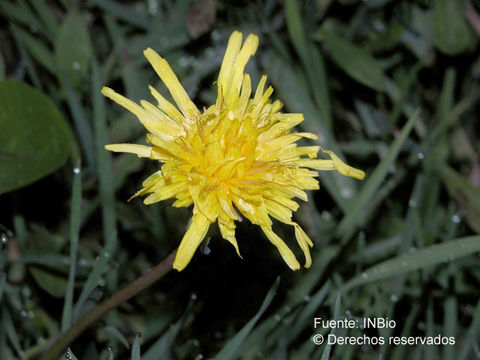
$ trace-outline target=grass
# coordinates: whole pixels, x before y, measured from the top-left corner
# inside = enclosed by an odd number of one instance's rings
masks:
[[[157,359],[471,359],[480,358],[480,256],[480,188],[478,104],[478,33],[473,29],[480,10],[478,2],[448,0],[366,1],[242,1],[238,3],[197,0],[205,11],[193,13],[191,1],[59,1],[7,0],[0,2],[0,13],[7,20],[0,25],[0,79],[24,83],[45,94],[67,123],[71,134],[65,134],[63,154],[51,150],[52,163],[68,162],[39,181],[31,182],[21,166],[15,175],[24,186],[11,192],[2,186],[2,159],[22,155],[22,147],[46,146],[41,132],[25,139],[20,131],[5,134],[5,123],[16,121],[27,128],[28,104],[12,109],[0,103],[0,276],[0,359],[33,359],[86,312],[156,265],[177,247],[187,225],[190,209],[173,209],[168,202],[145,207],[139,199],[125,202],[159,165],[128,155],[112,155],[102,147],[109,142],[144,142],[144,130],[134,118],[99,94],[105,84],[133,99],[150,99],[148,84],[167,94],[141,53],[150,46],[167,59],[192,98],[203,108],[215,100],[214,84],[228,36],[235,29],[260,35],[260,49],[247,68],[255,85],[264,72],[287,111],[304,113],[303,130],[319,134],[319,143],[368,173],[363,183],[328,172],[320,174],[321,189],[309,195],[310,202],[303,204],[295,216],[315,242],[312,268],[291,273],[257,228],[241,222],[237,231],[242,261],[214,229],[204,252],[199,251],[184,272],[174,272],[109,313],[69,346],[71,358],[152,360]],[[455,346],[396,345],[313,345],[312,335],[352,336],[455,337]],[[313,318],[338,319],[390,318],[397,323],[393,329],[313,329]],[[279,234],[289,242],[293,234],[278,225]]]

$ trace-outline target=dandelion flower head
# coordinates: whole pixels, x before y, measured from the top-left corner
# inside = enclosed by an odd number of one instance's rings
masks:
[[[299,146],[295,143],[302,138],[316,140],[317,136],[307,132],[292,132],[293,128],[304,120],[301,113],[281,113],[282,102],[270,99],[273,92],[272,87],[265,88],[267,78],[263,75],[253,93],[249,75],[244,73],[245,66],[258,47],[258,37],[251,33],[242,44],[242,34],[236,30],[230,37],[216,84],[218,91],[217,102],[201,112],[191,100],[166,60],[148,47],[143,53],[168,89],[177,106],[173,105],[151,86],[149,88],[156,101],[156,106],[144,100],[138,104],[104,86],[102,93],[137,116],[139,120],[149,132],[146,139],[149,146],[134,144],[107,144],[106,149],[116,152],[131,153],[160,162],[162,167],[143,182],[143,188],[133,196],[149,194],[144,200],[145,205],[173,198],[175,207],[186,207],[193,204],[192,220],[179,246],[173,266],[178,271],[183,270],[188,264],[213,223],[217,222],[222,237],[233,245],[240,256],[235,234],[235,223],[242,216],[259,226],[290,268],[296,271],[301,266],[288,246],[272,229],[272,218],[294,227],[296,239],[305,256],[305,268],[311,265],[310,247],[314,244],[299,225],[292,220],[292,213],[300,207],[293,197],[307,201],[306,190],[319,189],[316,170],[336,170],[344,175],[362,179],[364,172],[344,164],[333,152],[324,150],[319,146]],[[330,159],[316,159],[319,151],[326,154]]]

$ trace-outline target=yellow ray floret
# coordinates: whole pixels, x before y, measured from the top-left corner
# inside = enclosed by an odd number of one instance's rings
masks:
[[[169,91],[176,105],[171,103],[153,87],[148,88],[157,102],[156,106],[144,100],[138,104],[105,87],[102,93],[137,116],[148,131],[147,140],[148,146],[133,144],[113,144],[105,146],[109,151],[130,153],[161,162],[161,168],[143,182],[143,188],[132,197],[147,195],[143,203],[149,204],[172,198],[176,207],[194,206],[192,220],[179,246],[173,267],[179,271],[186,267],[206,235],[211,224],[217,222],[222,237],[232,245],[240,257],[240,252],[235,235],[235,222],[243,217],[260,226],[266,237],[278,250],[280,255],[292,270],[300,269],[300,265],[292,251],[280,237],[274,232],[272,218],[293,227],[297,242],[305,257],[305,267],[310,267],[312,260],[310,252],[313,243],[297,222],[292,221],[292,214],[300,207],[293,197],[307,201],[305,190],[319,189],[316,170],[336,170],[343,175],[361,179],[365,176],[364,172],[347,165],[335,154],[318,146],[298,146],[297,141],[303,138],[317,140],[317,135],[304,132],[291,132],[294,127],[303,121],[303,114],[281,113],[282,102],[270,100],[274,88],[269,87],[265,90],[267,78],[263,75],[253,95],[250,77],[244,71],[246,64],[258,48],[258,36],[250,34],[242,44],[243,35],[236,30],[230,37],[217,81],[218,95],[216,103],[201,113],[191,100],[166,60],[149,47],[144,54]],[[316,154],[320,151],[328,155],[330,159],[318,159]]]

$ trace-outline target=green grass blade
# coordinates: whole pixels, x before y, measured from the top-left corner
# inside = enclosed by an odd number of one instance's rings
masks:
[[[3,294],[6,282],[6,273],[2,273],[1,275],[0,273],[0,305],[2,302]]]
[[[81,178],[81,164],[80,159],[77,162],[73,171],[74,175],[71,205],[70,228],[70,267],[68,280],[68,284],[66,292],[61,324],[61,330],[62,332],[68,329],[72,323],[72,317],[73,295],[75,283],[75,278],[77,258],[80,227],[81,209],[81,193],[82,189]]]
[[[103,147],[108,143],[107,127],[105,109],[105,103],[104,98],[101,92],[100,72],[96,61],[92,61],[92,99],[94,107],[93,117],[94,121],[95,142],[95,146],[97,169],[100,185],[100,196],[102,204],[103,233],[106,240],[110,234],[116,233],[116,223],[115,200],[114,187],[112,186],[114,182],[112,167],[111,153]],[[115,244],[109,244],[108,247],[113,248]],[[116,237],[111,241],[116,243]]]
[[[6,306],[3,306],[2,311],[2,322],[4,325],[1,332],[5,332],[9,340],[16,352],[20,359],[26,359],[25,355],[22,349],[20,342],[20,337],[15,328],[13,321],[9,312]]]
[[[94,123],[95,131],[96,151],[100,184],[100,195],[102,205],[103,225],[103,234],[105,241],[104,247],[99,257],[87,279],[74,310],[75,316],[79,315],[83,304],[96,286],[101,277],[107,269],[108,261],[115,250],[117,245],[117,241],[116,220],[114,204],[113,184],[110,155],[103,147],[106,142],[106,123],[105,116],[104,101],[100,91],[101,87],[98,66],[94,60],[92,63],[92,92],[94,108]]]
[[[265,297],[263,302],[259,310],[255,315],[234,337],[229,340],[215,357],[214,360],[225,360],[234,359],[237,352],[237,350],[244,341],[259,319],[268,307],[272,301],[276,293],[279,283],[279,279],[278,277]]]
[[[444,322],[444,331],[443,335],[447,337],[455,337],[457,333],[458,313],[457,299],[455,295],[451,294],[445,299],[444,304],[444,315],[445,313]],[[442,348],[443,352],[443,360],[454,360],[455,358],[457,349],[453,346],[446,346]]]
[[[330,281],[327,281],[308,301],[304,308],[296,318],[295,323],[292,328],[289,335],[291,340],[295,339],[301,332],[311,321],[314,316],[313,314],[319,307],[323,302],[327,296],[331,288]]]
[[[461,349],[460,353],[457,360],[464,360],[472,358],[468,355],[473,356],[472,351],[473,351],[474,343],[478,340],[480,332],[480,301],[478,301],[473,316],[473,318],[467,333],[464,339],[464,344]]]
[[[445,262],[453,261],[457,259],[474,253],[480,251],[480,236],[472,236],[458,239],[431,246],[418,251],[398,256],[375,265],[349,281],[344,285],[344,289],[348,290],[354,287],[374,282],[416,270],[430,267]]]
[[[27,32],[20,28],[16,26],[12,25],[12,30],[16,38],[20,40],[27,49],[32,56],[34,58],[49,71],[54,74],[56,69],[54,59],[51,50],[46,46],[38,39],[34,37]]]
[[[105,10],[105,13],[110,14],[135,26],[144,30],[148,30],[149,26],[148,18],[137,12],[132,10],[118,2],[110,0],[91,0],[90,3],[98,6]]]
[[[336,234],[338,236],[347,238],[351,236],[355,230],[357,226],[362,225],[357,222],[358,214],[362,212],[362,209],[370,203],[385,179],[388,173],[389,168],[395,161],[403,144],[407,138],[413,126],[419,115],[418,109],[409,119],[401,131],[399,135],[392,144],[385,157],[380,162],[372,174],[368,176],[366,182],[354,200],[351,206],[337,227]]]
[[[324,123],[327,129],[331,130],[332,126],[332,119],[326,74],[323,57],[315,46],[307,37],[303,26],[304,22],[299,6],[300,3],[295,0],[285,0],[284,4],[285,8],[285,14],[287,22],[287,27],[291,40],[299,55],[303,63],[305,71],[308,75],[308,81],[312,90],[314,98],[320,113],[319,120]]]
[[[72,85],[65,75],[62,80],[65,86],[67,99],[76,130],[86,158],[89,165],[92,167],[94,166],[93,145],[93,139],[92,128],[87,116],[84,111],[81,102],[80,98],[73,88]]]
[[[134,342],[132,346],[131,353],[131,360],[141,360],[140,345],[140,337],[138,333],[135,338]]]
[[[125,346],[126,349],[130,349],[130,346],[127,339],[126,338],[116,327],[112,326],[106,326],[104,329],[104,330],[107,335],[110,334],[112,339],[118,340],[121,344]]]
[[[339,319],[340,310],[341,306],[341,293],[342,292],[338,291],[335,303],[334,317],[335,321]],[[327,342],[329,341],[325,341],[324,349],[323,350],[321,360],[328,360],[330,357],[331,349],[331,345]],[[331,330],[331,334],[336,335],[336,330],[338,329],[334,328]]]

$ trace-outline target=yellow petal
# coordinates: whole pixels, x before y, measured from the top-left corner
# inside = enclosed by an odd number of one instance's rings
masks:
[[[244,73],[244,69],[251,56],[253,56],[257,49],[259,40],[257,36],[253,34],[249,34],[236,58],[231,71],[230,77],[228,81],[229,82],[227,90],[224,90],[225,97],[229,102],[236,99],[238,97],[241,85],[242,85]]]
[[[293,270],[297,270],[301,267],[293,253],[279,236],[274,233],[271,228],[263,226],[262,225],[262,229],[271,243],[275,245],[282,257],[289,267]]]
[[[148,131],[156,135],[164,138],[168,141],[181,134],[179,128],[174,128],[169,124],[165,122],[165,117],[159,114],[155,114],[150,112],[146,109],[127,98],[117,93],[112,89],[107,87],[103,87],[101,93],[106,96],[134,114]]]
[[[222,63],[218,78],[219,93],[220,95],[220,91],[223,92],[223,96],[229,89],[229,80],[231,76],[232,70],[235,60],[241,48],[243,34],[237,31],[234,31],[229,38],[227,47]]]
[[[365,177],[365,173],[361,170],[352,167],[346,164],[336,155],[331,151],[327,150],[323,150],[328,154],[329,154],[332,159],[334,163],[335,168],[343,175],[355,178],[361,180]]]
[[[302,159],[294,161],[297,165],[301,167],[306,167],[318,170],[335,170],[336,168],[335,164],[333,160],[311,159]]]
[[[158,104],[158,108],[166,114],[171,119],[179,124],[185,124],[185,119],[181,113],[176,109],[174,105],[173,105],[160,94],[156,89],[151,86],[149,86],[150,91],[153,96],[157,101]]]
[[[150,47],[143,51],[145,56],[161,79],[168,89],[174,100],[187,120],[193,122],[200,114],[199,110],[191,100],[175,74],[166,60],[153,50]]]
[[[152,148],[147,146],[135,144],[131,144],[126,143],[122,144],[113,144],[105,145],[105,149],[115,152],[120,152],[136,154],[139,157],[146,157],[146,158],[150,157],[152,150]]]
[[[296,239],[304,254],[305,258],[305,267],[308,268],[311,266],[312,261],[309,246],[313,246],[313,243],[300,226],[296,223],[292,223],[293,227],[294,225]]]
[[[183,238],[179,247],[173,264],[173,268],[179,271],[181,271],[187,266],[194,254],[196,250],[206,235],[210,225],[211,224],[205,216],[199,212],[192,216],[192,221]]]
[[[219,227],[222,237],[233,245],[239,257],[242,258],[241,254],[240,254],[237,242],[235,236],[235,224],[233,220],[226,214],[220,213],[220,215],[218,219],[218,223]]]
[[[184,182],[179,182],[170,184],[167,185],[155,186],[154,192],[143,200],[144,204],[148,205],[174,197],[178,193],[183,190],[185,186]]]
[[[279,203],[273,200],[267,199],[266,198],[265,202],[269,215],[284,223],[289,223],[291,222],[292,212],[291,210]]]

